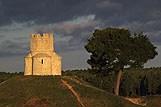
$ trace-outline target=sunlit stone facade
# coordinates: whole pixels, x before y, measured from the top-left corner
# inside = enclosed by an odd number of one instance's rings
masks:
[[[61,57],[55,52],[54,45],[54,41],[53,34],[51,33],[44,33],[42,34],[32,34],[30,42],[30,52],[25,57],[25,68],[24,75],[56,75],[61,75]]]

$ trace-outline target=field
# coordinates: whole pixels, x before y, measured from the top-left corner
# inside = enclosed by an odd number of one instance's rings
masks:
[[[124,71],[124,75],[122,81],[121,91],[120,89],[121,96],[116,96],[112,94],[112,90],[114,78],[114,74],[105,75],[101,75],[94,72],[89,71],[79,70],[64,72],[62,76],[48,76],[44,77],[40,76],[25,76],[21,73],[17,73],[13,74],[9,73],[0,73],[0,107],[144,107],[160,107],[161,103],[161,97],[159,93],[160,85],[161,84],[160,75],[161,75],[160,68],[155,69],[148,69],[140,71],[141,70],[128,70]],[[141,87],[137,85],[144,79],[143,83],[146,84],[146,90],[147,90],[146,94],[150,94],[145,96],[138,95],[142,93],[136,93],[135,89],[139,88]],[[131,92],[131,94],[127,94]],[[151,89],[151,94],[150,92]]]
[[[70,76],[56,77],[48,76],[50,77],[44,77],[26,76],[28,77],[20,76],[15,76],[8,79],[0,84],[0,107],[141,107],[136,105],[135,105],[121,97],[118,97],[108,93],[103,90],[100,89],[92,86],[87,83]]]
[[[125,69],[122,76],[121,80],[120,89],[120,94],[121,96],[130,97],[147,96],[160,95],[161,93],[161,68],[151,68],[147,69]],[[93,85],[104,90],[105,90],[110,93],[113,93],[113,90],[115,82],[115,74],[112,72],[108,74],[106,73],[102,73],[96,72],[92,70],[72,70],[74,71],[70,71],[64,72],[64,75],[73,76],[77,76],[78,78],[88,82]]]

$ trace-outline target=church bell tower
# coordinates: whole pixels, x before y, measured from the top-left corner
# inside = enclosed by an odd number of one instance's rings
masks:
[[[42,33],[44,34],[36,33],[38,34],[33,34],[31,35],[30,46],[30,51],[27,56],[26,54],[25,61],[25,70],[24,75],[61,75],[61,57],[55,52],[54,45],[54,38],[52,33]]]

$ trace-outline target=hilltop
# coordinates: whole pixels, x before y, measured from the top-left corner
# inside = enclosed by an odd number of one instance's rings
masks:
[[[27,76],[17,76],[9,79],[5,81],[0,84],[0,107],[140,107],[142,106],[135,105],[121,97],[115,96],[95,87],[94,87],[83,81],[81,81],[75,78],[70,76],[56,77],[51,76],[47,77]]]

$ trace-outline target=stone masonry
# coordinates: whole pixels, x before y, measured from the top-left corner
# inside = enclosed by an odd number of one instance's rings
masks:
[[[54,45],[54,38],[52,33],[45,33],[41,34],[37,33],[39,34],[32,34],[30,42],[30,52],[25,57],[25,68],[24,75],[56,75],[61,75],[61,57],[55,52]]]

